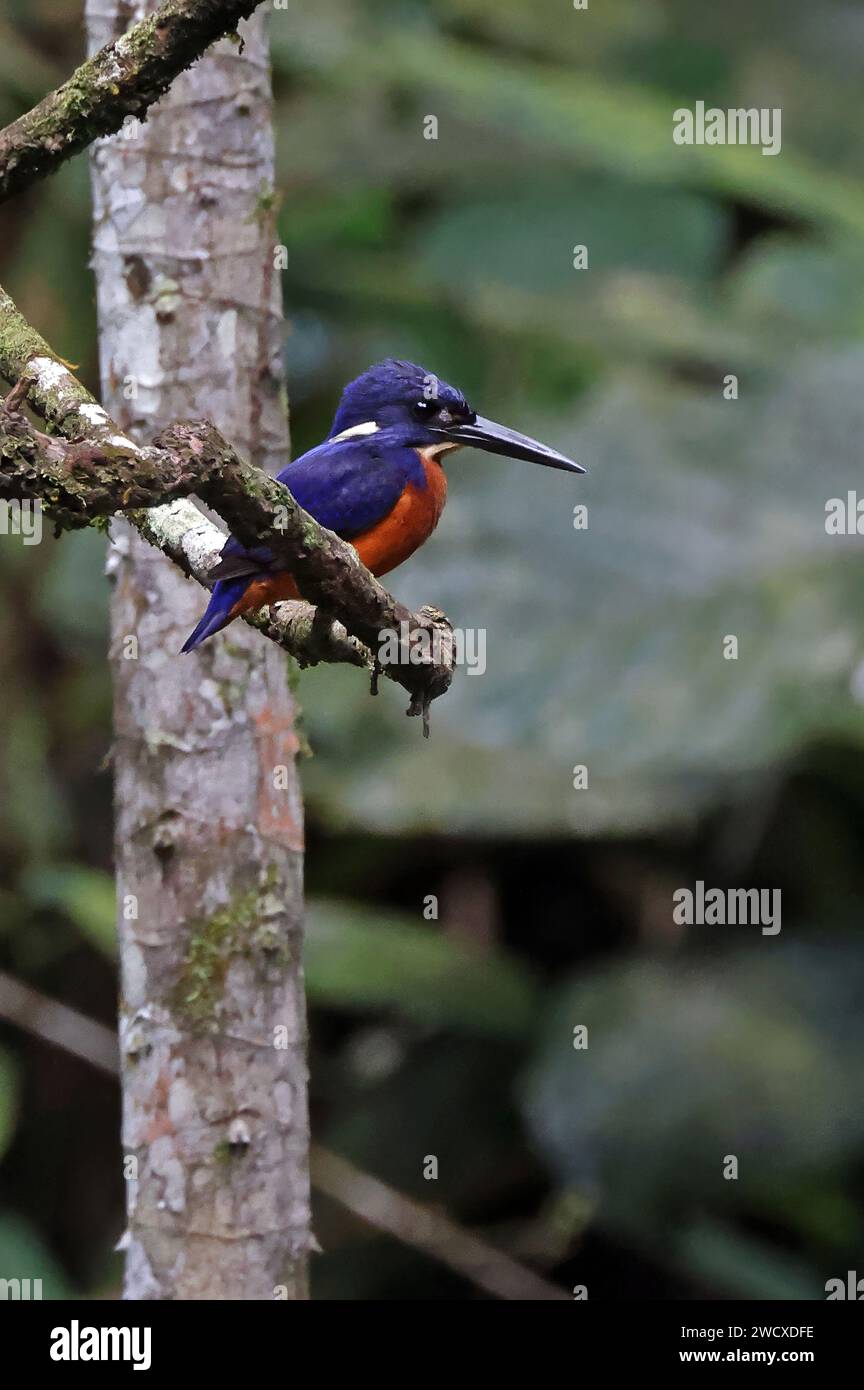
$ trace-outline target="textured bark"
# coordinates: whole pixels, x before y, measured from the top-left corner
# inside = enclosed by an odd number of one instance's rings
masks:
[[[294,762],[297,745],[285,658],[245,627],[180,661],[175,653],[200,612],[200,591],[121,522],[108,566],[114,581],[111,658],[115,691],[116,855],[122,971],[120,1014],[124,1154],[136,1161],[129,1165],[126,1298],[304,1298],[308,1224],[308,1140],[301,924],[302,809]],[[262,18],[241,25],[245,49],[224,41],[177,81],[135,140],[103,140],[93,149],[94,237],[104,404],[126,433],[139,440],[178,418],[206,416],[244,456],[272,471],[287,461],[287,439],[281,375],[279,286],[273,273],[272,162],[269,73]],[[153,5],[88,0],[90,50],[113,40]]]
[[[78,69],[68,81],[0,133],[0,202],[53,171],[57,166],[101,136],[117,131],[129,115],[143,118],[151,105],[168,90],[176,75],[193,62],[211,42],[234,29],[238,21],[252,13],[261,0],[165,0],[156,14],[103,48]],[[131,11],[133,5],[120,2],[114,9]]]

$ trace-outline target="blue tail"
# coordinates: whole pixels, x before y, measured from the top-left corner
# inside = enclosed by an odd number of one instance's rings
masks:
[[[231,611],[248,586],[249,576],[233,580],[218,580],[214,586],[208,607],[201,619],[182,647],[181,652],[186,653],[192,651],[208,638],[218,632],[232,621]]]

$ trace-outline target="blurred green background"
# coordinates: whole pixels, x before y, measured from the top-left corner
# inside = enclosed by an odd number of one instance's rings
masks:
[[[590,466],[580,481],[465,452],[450,465],[450,501],[439,533],[391,582],[401,599],[439,604],[459,627],[486,630],[486,674],[460,673],[424,744],[394,688],[372,701],[356,671],[303,672],[297,686],[312,755],[302,766],[308,802],[313,1126],[318,1139],[590,1298],[824,1298],[824,1282],[860,1265],[864,1227],[864,861],[864,587],[860,538],[825,535],[825,501],[857,486],[864,418],[863,6],[857,2],[613,0],[576,12],[568,0],[321,0],[272,15],[289,386],[295,454],[324,436],[341,384],[381,355],[407,356],[461,386],[482,412],[546,439]],[[7,536],[0,547],[0,645],[4,714],[0,727],[0,966],[28,984],[110,1024],[115,1000],[110,831],[110,700],[102,537],[84,534],[30,548]],[[116,1088],[82,1063],[0,1024],[0,1276],[32,1269],[50,1295],[116,1293],[123,1202]],[[97,386],[86,158],[4,210],[0,278],[53,346]],[[318,1298],[472,1298],[471,1285],[319,1201],[313,1291]],[[0,121],[7,123],[65,76],[82,56],[81,0],[8,0],[0,22]],[[695,103],[782,108],[782,153],[673,145],[671,111]],[[783,889],[783,931],[674,925],[671,893],[694,883]],[[422,1179],[425,1154],[439,1156],[438,1181]],[[739,1157],[739,1180],[722,1180],[726,1154]],[[722,659],[725,635],[738,636],[739,660]],[[575,503],[588,505],[588,529],[573,529]],[[577,244],[589,246],[589,269],[572,268]],[[578,1024],[589,1027],[588,1051],[572,1048]],[[422,138],[427,115],[438,116],[438,140]],[[739,378],[738,400],[722,395],[728,373]],[[578,764],[588,766],[589,788],[573,789]]]

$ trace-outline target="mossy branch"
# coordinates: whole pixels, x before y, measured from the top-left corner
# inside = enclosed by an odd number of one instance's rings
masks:
[[[261,0],[166,0],[161,7],[85,62],[65,83],[0,133],[0,201],[18,193],[100,138],[118,132],[129,115],[140,119],[169,88],[179,73],[193,64],[214,41],[229,33],[256,9]]]
[[[303,662],[338,661],[380,670],[410,692],[409,714],[422,714],[427,732],[429,703],[449,687],[453,670],[452,630],[445,616],[431,607],[416,614],[391,596],[361,563],[353,547],[316,522],[274,478],[244,461],[214,427],[206,422],[179,423],[162,432],[153,445],[140,447],[127,437],[20,314],[10,297],[0,288],[0,375],[15,384],[0,413],[0,497],[39,499],[59,530],[91,525],[118,513],[123,513],[145,539],[162,550],[189,575],[204,583],[225,538],[188,499],[193,493],[215,510],[245,545],[266,544],[293,575],[307,603],[278,605],[271,615],[254,617],[253,624]],[[400,635],[397,660],[377,661],[384,632]],[[37,429],[19,408],[25,402],[56,431],[49,435]]]

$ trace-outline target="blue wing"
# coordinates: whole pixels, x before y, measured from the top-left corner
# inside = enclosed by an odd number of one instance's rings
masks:
[[[423,486],[424,476],[416,451],[408,446],[387,441],[383,430],[380,437],[347,440],[340,443],[324,442],[290,464],[278,474],[278,480],[286,485],[299,504],[324,526],[349,540],[365,531],[390,513],[410,480]],[[226,542],[220,562],[210,573],[210,578],[227,579],[263,571],[276,567],[273,555],[265,546],[247,549],[232,536]]]
[[[394,507],[410,478],[422,483],[423,477],[416,451],[406,446],[368,437],[336,443],[323,443],[288,465],[278,476],[305,510],[323,525],[347,539],[359,534],[384,518]]]

